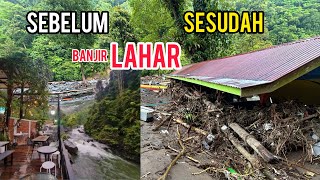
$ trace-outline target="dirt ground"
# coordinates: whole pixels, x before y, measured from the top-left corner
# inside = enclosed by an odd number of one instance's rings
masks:
[[[215,152],[205,148],[205,144],[201,145],[203,137],[187,128],[170,121],[163,124],[160,128],[155,131],[152,130],[167,116],[158,111],[163,110],[166,105],[173,101],[167,94],[158,91],[154,91],[145,89],[141,89],[141,105],[147,106],[157,110],[154,120],[150,122],[145,122],[141,121],[141,179],[157,179],[162,176],[172,161],[178,154],[181,150],[181,146],[179,146],[177,129],[179,130],[183,144],[185,145],[188,150],[182,157],[178,159],[176,163],[169,172],[167,179],[175,180],[186,179],[205,179],[236,179],[225,169],[207,169],[226,157],[221,157],[221,153],[215,153],[218,151],[225,151],[225,153],[230,155],[231,148],[227,146],[223,146]],[[320,169],[319,160],[311,164],[308,162],[303,162],[301,168],[301,159],[304,158],[302,150],[287,154],[287,160],[298,165],[287,164],[279,163],[270,167],[270,172],[282,178],[275,178],[277,179],[320,179]],[[233,152],[234,156],[225,161],[223,167],[236,167],[243,164],[243,156],[233,148]],[[247,172],[248,174],[253,173],[257,174],[254,179],[266,179],[263,174],[255,172]],[[289,178],[281,175],[288,173],[288,175],[295,174],[295,178]],[[218,142],[228,141],[218,137]],[[188,144],[201,144],[198,146],[188,146]],[[217,177],[217,171],[220,171],[219,175]]]
[[[152,131],[153,128],[158,124],[160,120],[155,119],[151,122],[145,122],[141,121],[141,179],[146,179],[150,180],[157,179],[163,174],[170,163],[174,158],[176,154],[171,150],[166,148],[169,142],[176,138],[174,131],[169,130],[169,134],[163,132],[167,129],[162,127],[157,131]],[[209,180],[213,179],[210,175],[204,172],[198,175],[192,175],[192,173],[197,173],[202,171],[202,169],[198,168],[187,158],[183,157],[178,160],[176,164],[171,170],[169,174],[168,179],[175,180],[185,179],[186,180]],[[171,101],[171,99],[169,96],[163,95],[159,92],[145,89],[141,89],[141,105],[148,106],[148,105],[154,108],[161,106],[163,106]]]
[[[151,130],[153,127],[152,123],[142,122],[141,135],[141,171],[142,179],[158,179],[162,175],[169,164],[174,157],[171,154],[170,150],[165,149],[163,141],[167,136],[158,132],[154,132]],[[192,175],[191,173],[201,172],[201,169],[189,164],[190,160],[185,158],[181,158],[169,173],[169,178],[167,179],[177,180],[182,178],[188,180],[197,179],[206,180],[213,179],[209,175],[205,173],[198,175]]]

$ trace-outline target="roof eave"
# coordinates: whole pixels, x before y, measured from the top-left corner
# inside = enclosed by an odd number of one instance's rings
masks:
[[[213,83],[191,78],[180,77],[176,76],[171,76],[169,75],[165,77],[167,77],[173,79],[175,79],[191,83],[203,86],[214,89],[230,93],[236,95],[241,96],[241,89],[239,88],[228,86],[220,84]]]
[[[169,75],[167,76],[166,77],[183,81],[203,86],[222,91],[227,92],[231,94],[237,95],[241,97],[249,97],[255,95],[263,94],[272,92],[291,82],[296,79],[297,79],[305,74],[306,74],[320,66],[320,56],[312,61],[307,64],[306,64],[286,75],[270,83],[267,83],[259,85],[242,88],[233,87],[221,84],[214,83],[212,82],[208,82],[192,78],[188,78],[176,76]]]
[[[254,95],[269,93],[274,91],[291,82],[308,73],[320,66],[320,57],[317,58],[307,64],[302,66],[299,68],[280,78],[270,83],[263,84],[261,85],[243,88],[242,91],[241,95],[242,97],[246,97]]]

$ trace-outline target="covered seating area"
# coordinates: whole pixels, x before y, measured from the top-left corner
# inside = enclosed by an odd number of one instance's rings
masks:
[[[71,166],[69,158],[66,160],[63,155],[63,151],[66,151],[60,140],[59,111],[58,112],[58,125],[54,125],[54,120],[45,121],[44,123],[40,123],[36,120],[22,119],[22,113],[19,118],[14,118],[8,115],[8,109],[7,104],[4,103],[9,96],[9,94],[3,97],[7,92],[9,80],[5,72],[0,67],[0,95],[0,99],[2,102],[0,106],[5,110],[0,112],[0,179],[31,179],[29,178],[38,179],[69,179],[69,175],[66,166],[67,163],[70,171]],[[25,94],[28,85],[24,86],[25,89],[21,88],[18,84],[10,85],[13,87],[12,100],[16,96],[19,98],[24,99]],[[21,100],[20,109],[23,107],[23,100]],[[32,94],[33,96],[37,96],[37,94]]]
[[[52,131],[53,135],[48,135],[48,131],[46,135],[38,135],[34,138],[29,140],[29,137],[25,143],[20,142],[16,145],[7,141],[0,141],[0,147],[4,147],[4,151],[0,153],[0,159],[5,161],[4,163],[0,163],[0,179],[19,179],[24,177],[35,176],[40,173],[42,178],[46,174],[53,179],[62,179],[62,170],[60,164],[61,159],[60,152],[58,149],[58,145],[57,140],[56,131]]]

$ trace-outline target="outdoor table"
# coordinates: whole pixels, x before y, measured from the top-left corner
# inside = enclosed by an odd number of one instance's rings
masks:
[[[57,178],[51,174],[47,173],[37,173],[33,174],[30,174],[25,176],[19,179],[22,180],[57,180]]]
[[[33,147],[34,149],[34,145],[37,143],[42,143],[47,142],[47,141],[49,138],[49,136],[39,136],[37,137],[32,140],[33,142]]]
[[[45,155],[45,160],[48,161],[49,161],[49,155],[57,151],[58,149],[56,147],[48,146],[41,146],[43,147],[39,147],[37,150],[38,152]]]
[[[7,146],[9,143],[9,141],[0,141],[0,147],[5,146],[5,152],[7,150]]]

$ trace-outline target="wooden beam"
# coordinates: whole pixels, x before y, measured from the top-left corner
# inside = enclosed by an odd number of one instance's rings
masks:
[[[252,166],[256,168],[260,168],[260,164],[259,160],[252,155],[244,149],[234,136],[230,134],[228,137],[228,138],[230,141],[243,156],[250,162]]]
[[[267,162],[270,163],[275,161],[276,159],[276,157],[270,152],[258,141],[251,135],[248,133],[236,123],[232,123],[228,125],[230,126],[229,127],[235,131],[252,149],[253,147],[253,150]]]

